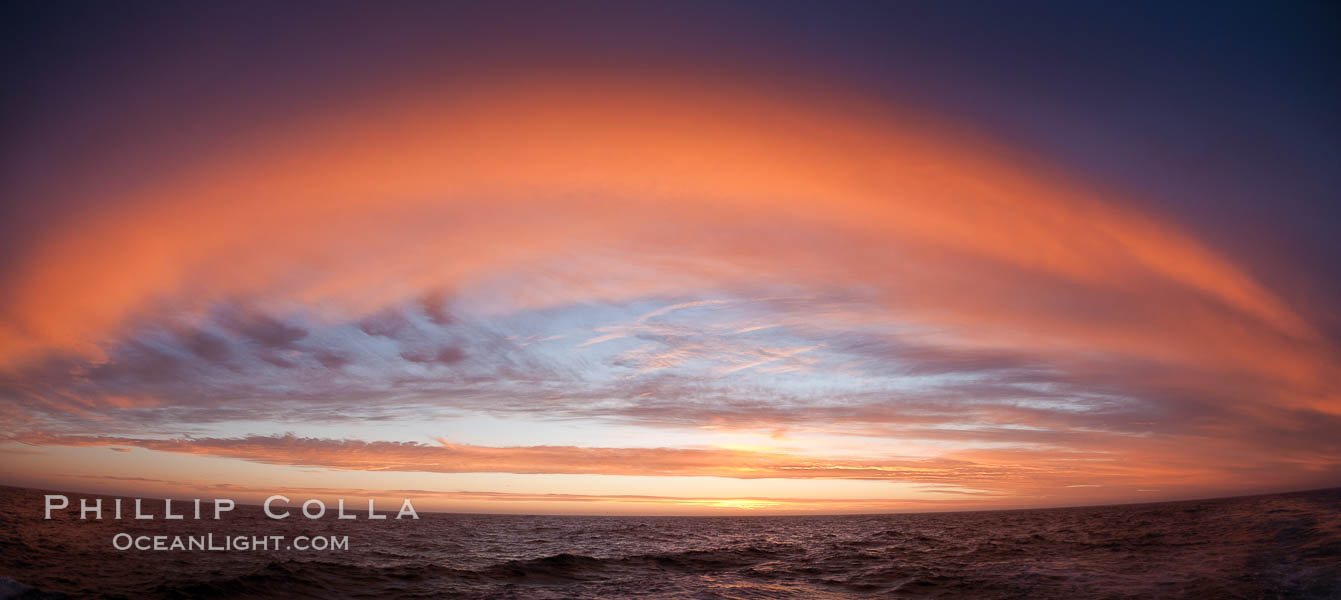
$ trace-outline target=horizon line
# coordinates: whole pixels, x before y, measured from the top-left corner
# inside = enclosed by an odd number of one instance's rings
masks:
[[[1193,502],[1210,502],[1272,496],[1341,491],[1341,484],[1326,487],[1222,496],[1182,498],[1141,502],[1126,502],[1106,504],[1089,504],[1001,508],[931,510],[888,512],[815,512],[780,514],[767,514],[753,513],[743,509],[731,509],[737,511],[727,514],[650,514],[574,513],[457,512],[433,510],[416,510],[416,514],[428,514],[470,516],[619,518],[733,518],[745,517],[758,518],[783,517],[846,517],[1008,512],[1120,507]],[[19,486],[0,482],[0,488],[46,492],[107,498],[123,498],[147,500],[182,499],[169,496],[157,497],[111,494]],[[263,504],[235,502],[237,507],[263,508]],[[323,517],[311,521],[328,520]],[[199,498],[203,505],[207,499]],[[737,500],[725,497],[720,500]]]

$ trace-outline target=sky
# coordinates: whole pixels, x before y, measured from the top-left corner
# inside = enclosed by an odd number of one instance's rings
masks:
[[[7,6],[0,174],[0,484],[143,496],[261,498],[280,491],[322,498],[414,498],[419,510],[585,514],[759,514],[963,510],[1135,502],[1341,486],[1341,213],[1341,73],[1337,5],[1305,2],[1167,6],[1157,3],[271,3],[98,5],[54,2]]]

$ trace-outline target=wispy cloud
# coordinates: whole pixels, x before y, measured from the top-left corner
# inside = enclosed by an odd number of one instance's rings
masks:
[[[949,460],[876,460],[872,461],[824,459],[781,453],[707,448],[609,448],[561,446],[493,447],[455,444],[440,438],[435,445],[411,442],[372,442],[298,437],[294,435],[233,438],[187,438],[165,439],[33,434],[9,440],[35,445],[131,447],[166,452],[219,456],[270,464],[307,466],[346,470],[450,473],[579,474],[624,475],[707,476],[752,479],[764,478],[871,479],[945,483],[958,481],[971,472],[975,478],[992,477],[992,468]]]
[[[134,448],[173,453],[224,457],[259,463],[355,471],[385,472],[621,475],[750,479],[806,479],[857,480],[925,484],[946,493],[964,493],[970,495],[1047,497],[1102,488],[1128,490],[1155,485],[1188,491],[1214,489],[1229,469],[1247,470],[1263,484],[1280,485],[1293,475],[1277,467],[1293,462],[1303,462],[1300,456],[1283,456],[1270,466],[1236,464],[1233,452],[1217,461],[1214,456],[1225,453],[1227,445],[1214,439],[1198,440],[1205,445],[1196,455],[1171,458],[1164,444],[1135,448],[1098,446],[1067,451],[1052,449],[1004,449],[956,452],[939,458],[832,458],[791,452],[717,448],[617,448],[558,446],[491,447],[452,443],[440,438],[433,443],[367,441],[300,437],[296,435],[166,439],[38,434],[11,437],[8,441],[43,446],[104,446],[116,449]],[[1312,465],[1318,477],[1336,476],[1336,464],[1314,454]],[[1157,456],[1167,461],[1156,468],[1146,463]]]

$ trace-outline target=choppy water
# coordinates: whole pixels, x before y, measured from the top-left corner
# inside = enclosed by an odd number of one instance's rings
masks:
[[[871,598],[1341,598],[1341,489],[1232,499],[1107,507],[993,512],[865,516],[676,518],[510,516],[423,514],[420,521],[267,520],[253,507],[240,507],[222,521],[117,521],[41,520],[41,491],[0,487],[0,597],[234,598],[238,597],[347,598]],[[351,549],[341,552],[166,552],[114,550],[110,538],[121,531],[139,534],[348,535]]]

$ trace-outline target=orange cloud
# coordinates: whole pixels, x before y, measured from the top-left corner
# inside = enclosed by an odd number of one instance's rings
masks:
[[[787,286],[874,289],[890,317],[930,328],[962,345],[1035,348],[1062,355],[1084,349],[1258,373],[1295,391],[1276,400],[1335,413],[1338,404],[1326,376],[1334,365],[1308,322],[1224,259],[1157,220],[1125,210],[1052,171],[1002,158],[999,147],[922,126],[850,99],[779,99],[763,91],[683,81],[634,86],[594,77],[480,84],[468,94],[413,89],[352,113],[326,112],[125,195],[105,199],[48,235],[15,262],[0,302],[0,354],[11,367],[57,348],[92,352],[145,311],[164,309],[189,315],[215,298],[249,298],[273,307],[299,303],[342,314],[366,314],[391,302],[439,289],[503,290],[509,308],[682,293],[707,287]]]
[[[493,447],[453,444],[440,439],[436,445],[407,442],[372,442],[299,437],[294,435],[233,438],[154,439],[101,436],[31,434],[10,439],[31,445],[128,447],[164,452],[232,458],[264,464],[302,466],[355,471],[391,471],[441,473],[581,474],[697,477],[872,480],[930,485],[936,493],[982,496],[971,501],[981,505],[1019,505],[1027,499],[1076,502],[1140,488],[1160,488],[1186,496],[1223,492],[1227,471],[1247,470],[1258,488],[1271,489],[1288,485],[1297,474],[1291,469],[1253,465],[1233,443],[1212,438],[1196,440],[1198,451],[1179,453],[1162,442],[1151,444],[1132,443],[1117,436],[1100,436],[1104,440],[1066,450],[1054,448],[952,451],[938,458],[908,459],[876,458],[828,458],[786,452],[711,448],[614,448],[555,446]],[[1314,472],[1318,482],[1335,475],[1334,457],[1294,453],[1279,457],[1280,464],[1294,463]]]
[[[753,479],[762,478],[879,479],[942,483],[1007,475],[979,465],[937,460],[874,461],[813,459],[784,453],[718,449],[678,448],[601,448],[562,446],[494,447],[455,444],[439,439],[437,446],[410,442],[370,442],[297,437],[293,435],[220,438],[149,439],[120,437],[31,434],[14,439],[23,443],[40,445],[132,447],[166,452],[218,456],[270,464],[309,466],[344,470],[432,472],[437,473],[591,474],[614,475],[707,476]]]
[[[924,460],[822,460],[787,454],[695,449],[433,446],[283,438],[160,440],[132,437],[28,437],[33,443],[110,445],[340,469],[900,480],[1034,494],[1065,488],[1078,499],[1093,485],[1281,485],[1330,477],[1339,452],[1325,434],[1341,414],[1336,348],[1309,321],[1237,266],[1158,217],[1124,208],[1123,201],[981,139],[842,94],[779,94],[771,87],[666,77],[640,82],[589,72],[463,83],[452,89],[410,88],[334,104],[274,129],[240,132],[237,145],[132,189],[105,190],[95,179],[72,184],[88,201],[44,230],[0,274],[0,414],[29,430],[122,432],[153,424],[279,418],[290,399],[338,416],[366,394],[428,412],[432,407],[633,420],[660,425],[813,430],[947,443],[941,458]],[[459,322],[586,303],[699,298],[716,293],[782,306],[767,321],[736,324],[732,333],[781,329],[805,333],[805,345],[728,344],[716,333],[623,351],[616,360],[636,372],[629,379],[589,386],[535,382],[529,365],[502,359],[490,366],[469,347],[427,335],[377,361],[392,374],[365,387],[344,388],[353,350],[399,334],[396,308],[415,303],[432,323]],[[754,397],[715,380],[750,374],[806,373],[830,350],[869,366],[895,362],[917,375],[950,373],[954,383],[922,395],[879,389],[854,400],[822,390],[789,405],[781,393]],[[271,370],[213,386],[198,373],[236,369],[234,347],[248,348]],[[663,333],[640,321],[570,341],[586,349],[631,336]],[[308,335],[355,324],[363,336],[346,346],[307,345]],[[684,373],[658,377],[704,356],[729,357],[686,387]],[[174,348],[140,342],[140,332],[154,327],[169,331]],[[1021,399],[1072,402],[1103,410],[1030,407]],[[459,321],[442,307],[448,293],[473,314]],[[916,343],[889,344],[876,331],[898,330]],[[199,326],[204,321],[234,337],[234,345]]]

